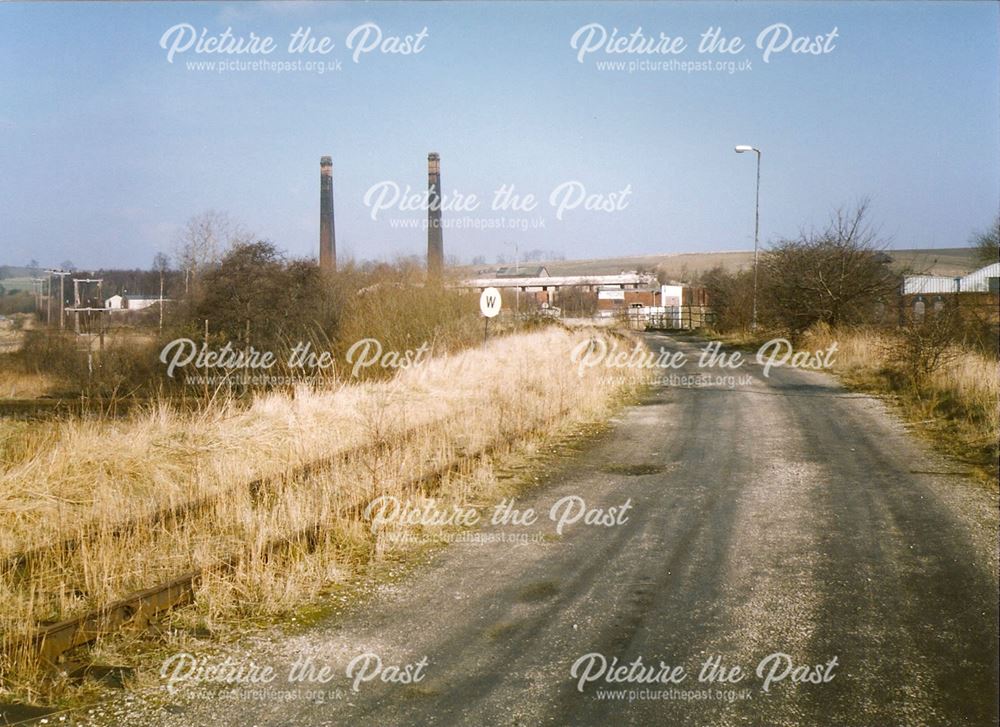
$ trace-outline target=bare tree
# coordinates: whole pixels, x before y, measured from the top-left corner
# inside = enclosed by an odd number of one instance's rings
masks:
[[[715,316],[715,327],[722,331],[738,330],[745,331],[750,330],[752,319],[753,291],[753,276],[751,270],[728,271],[718,266],[700,276],[700,284],[708,291],[708,298]]]
[[[169,256],[162,252],[157,252],[154,256],[151,269],[162,274],[170,269],[170,260]]]
[[[597,310],[597,294],[588,290],[583,286],[567,286],[560,289],[557,295],[556,303],[562,310],[563,315],[569,317],[577,316],[586,317],[593,316]]]
[[[189,315],[191,325],[198,326],[206,319],[210,319],[213,333],[221,334],[231,341],[242,341],[262,349],[275,350],[335,330],[338,302],[331,287],[314,262],[306,260],[287,260],[272,243],[265,241],[237,244],[225,254],[218,265],[205,272],[204,283],[194,294]]]
[[[972,240],[973,245],[976,249],[976,254],[978,262],[985,266],[1000,261],[1000,215],[999,213],[991,227],[974,234]]]
[[[767,316],[779,325],[794,331],[800,331],[817,322],[831,324],[862,322],[870,319],[880,302],[884,303],[898,291],[900,278],[889,266],[890,258],[883,252],[887,245],[867,221],[868,201],[864,199],[853,208],[841,208],[835,211],[827,227],[819,232],[802,233],[799,238],[779,241],[763,254],[760,261],[760,303]]]
[[[920,318],[912,318],[900,327],[889,346],[890,358],[914,384],[921,384],[933,373],[949,363],[963,348],[963,333],[966,326],[955,300],[951,300],[939,309],[926,311]]]
[[[154,255],[153,264],[153,270],[158,272],[159,277],[158,328],[162,331],[164,319],[164,292],[165,282],[164,278],[165,274],[169,269],[169,258],[164,252],[158,252]]]
[[[205,270],[219,263],[225,253],[235,245],[252,242],[255,236],[224,212],[211,209],[189,218],[175,241],[175,257],[179,268],[184,272],[185,294],[189,291],[190,287]]]

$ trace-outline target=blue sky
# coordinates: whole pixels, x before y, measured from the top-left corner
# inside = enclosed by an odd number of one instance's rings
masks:
[[[185,219],[208,208],[223,210],[294,256],[315,255],[318,235],[318,160],[333,155],[338,248],[356,257],[386,259],[425,252],[424,230],[400,226],[425,214],[387,209],[372,220],[366,190],[382,181],[424,190],[427,152],[440,152],[444,193],[474,194],[482,201],[477,211],[444,215],[503,225],[524,217],[526,229],[445,229],[445,253],[465,259],[542,248],[573,258],[752,248],[754,173],[753,156],[733,153],[735,143],[762,148],[761,237],[764,242],[824,224],[832,208],[870,195],[874,220],[896,248],[960,246],[996,216],[1000,195],[1000,95],[997,3],[828,3],[674,3],[204,4],[198,3],[0,4],[0,263],[23,264],[33,258],[48,266],[69,258],[82,267],[149,267],[156,250],[169,252]],[[278,49],[268,56],[227,56],[180,51],[169,64],[159,41],[169,27],[184,23],[217,34],[272,36]],[[677,56],[588,53],[581,64],[569,40],[590,22],[621,32],[684,37],[689,49]],[[194,70],[187,62],[293,60],[285,45],[299,26],[333,39],[332,53],[301,57],[342,64],[328,73]],[[601,70],[599,61],[723,61],[723,56],[697,53],[698,37],[711,25],[743,38],[747,48],[731,59],[751,66],[739,71]],[[795,37],[838,33],[829,53],[816,55],[778,52],[765,64],[755,42],[758,32],[775,23],[787,24]],[[385,38],[427,32],[421,52],[412,55],[366,51],[355,64],[346,37],[363,23],[376,23]],[[612,212],[575,208],[556,220],[549,193],[568,181],[596,196],[631,190]],[[528,213],[489,209],[493,192],[503,184],[539,198],[538,208]]]

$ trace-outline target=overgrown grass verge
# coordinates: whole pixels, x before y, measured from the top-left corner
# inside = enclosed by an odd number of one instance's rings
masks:
[[[247,406],[220,405],[195,414],[159,407],[120,420],[76,420],[10,428],[5,434],[0,485],[0,556],[41,547],[44,554],[25,569],[6,569],[0,577],[0,628],[6,645],[16,643],[42,622],[71,618],[190,570],[206,568],[237,553],[239,562],[224,574],[210,571],[198,586],[195,605],[170,618],[164,631],[140,637],[175,644],[198,633],[214,633],[299,608],[396,546],[372,536],[359,519],[343,517],[345,507],[384,494],[404,494],[406,485],[422,474],[460,460],[467,463],[460,476],[447,477],[430,492],[405,493],[460,503],[499,492],[494,462],[604,417],[619,399],[642,384],[640,371],[613,382],[594,369],[581,376],[570,364],[570,351],[580,341],[606,332],[549,329],[496,339],[484,346],[441,357],[387,380],[262,395]],[[6,696],[30,700],[59,698],[67,682],[48,678],[25,650],[3,649],[0,676]],[[187,519],[118,532],[122,522],[139,519],[156,510],[216,495],[210,507]],[[381,445],[307,477],[287,476],[295,467],[365,443]],[[269,545],[315,525],[322,535],[307,548],[288,547],[275,554]],[[96,654],[128,659],[128,635],[99,642]],[[85,548],[44,550],[46,545],[70,537],[82,538]],[[263,492],[232,486],[263,477],[273,480]]]
[[[807,331],[799,340],[799,346],[810,349],[819,349],[837,343],[834,371],[849,388],[888,397],[917,431],[926,435],[938,449],[967,465],[977,479],[994,488],[998,486],[998,439],[1000,435],[1000,365],[995,359],[974,351],[954,349],[939,367],[918,378],[913,376],[906,363],[898,358],[900,332],[890,329],[858,327],[854,328],[817,326]]]
[[[817,324],[792,340],[796,350],[821,350],[837,343],[833,372],[850,389],[883,397],[896,407],[906,421],[940,451],[967,465],[974,478],[992,488],[997,488],[1000,428],[1000,364],[996,359],[975,351],[955,346],[948,350],[937,369],[915,377],[913,366],[901,357],[903,331],[885,327],[845,326],[834,328]],[[705,332],[706,337],[750,354],[772,338],[785,335],[778,331],[759,331]]]
[[[56,389],[57,382],[53,377],[41,373],[20,371],[11,366],[5,365],[4,358],[9,358],[9,354],[0,354],[0,399],[32,399],[47,395]]]

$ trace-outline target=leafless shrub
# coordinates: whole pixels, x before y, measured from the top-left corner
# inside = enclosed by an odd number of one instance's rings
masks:
[[[721,331],[747,331],[751,328],[753,303],[753,274],[751,270],[735,271],[728,271],[719,266],[701,276],[701,285],[707,289],[710,304],[715,314],[715,326]]]
[[[210,267],[218,263],[227,250],[237,244],[252,242],[255,236],[246,230],[242,224],[232,218],[225,212],[211,209],[192,217],[188,220],[175,241],[175,258],[179,267],[184,273],[185,292],[189,292],[201,274]]]
[[[779,241],[761,256],[759,275],[759,304],[763,315],[782,327],[799,333],[817,322],[832,325],[864,322],[870,319],[880,303],[892,297],[899,285],[899,276],[888,267],[889,258],[883,251],[886,245],[867,221],[868,201],[861,201],[854,209],[841,208],[835,211],[828,226],[820,232],[803,233],[799,238]]]
[[[597,294],[588,290],[583,286],[569,286],[559,291],[556,305],[560,306],[563,316],[569,317],[591,317],[597,312]]]
[[[974,234],[972,238],[972,244],[976,249],[978,261],[983,265],[988,265],[1000,261],[1000,215],[998,215],[992,225],[988,228]]]
[[[960,314],[954,304],[949,304],[935,311],[930,311],[921,318],[901,327],[889,345],[890,357],[910,381],[920,386],[933,374],[952,361],[964,350],[961,344],[961,333],[963,326]]]

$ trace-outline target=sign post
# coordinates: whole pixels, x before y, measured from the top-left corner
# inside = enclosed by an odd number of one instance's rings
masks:
[[[484,317],[484,346],[488,336],[488,321],[499,314],[501,307],[501,298],[500,291],[493,287],[489,287],[483,290],[480,299],[480,309]]]

